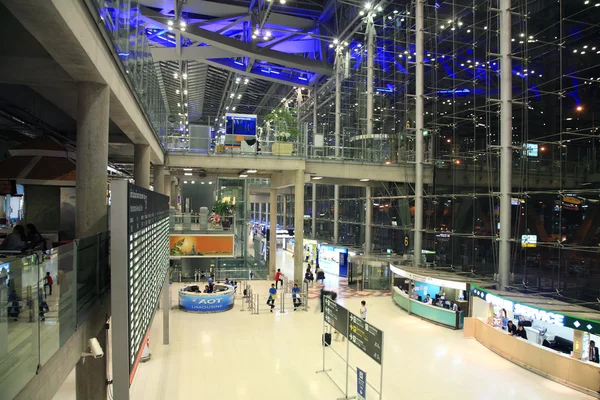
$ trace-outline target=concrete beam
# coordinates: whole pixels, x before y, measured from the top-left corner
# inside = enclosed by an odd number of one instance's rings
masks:
[[[299,169],[304,169],[305,161],[300,159],[280,159],[272,157],[247,157],[239,155],[235,156],[227,155],[220,156],[220,155],[209,156],[201,155],[175,155],[171,154],[168,158],[168,166],[171,168],[201,168],[213,170],[235,170],[256,169],[260,173],[286,170],[291,171]]]
[[[40,2],[35,0],[3,0],[4,5],[35,38],[75,82],[92,82],[108,85],[111,91],[110,117],[134,143],[149,144],[152,150],[152,161],[156,164],[163,164],[164,156],[162,148],[118,65],[112,53],[104,40],[97,25],[101,22],[98,16],[92,17],[84,2],[76,0],[69,0]],[[37,12],[30,12],[33,8]]]
[[[240,56],[244,56],[266,61],[292,68],[309,71],[324,75],[331,75],[333,69],[331,65],[299,56],[276,51],[269,49],[259,48],[250,43],[245,42],[210,31],[189,24],[183,35],[216,47],[227,50]],[[166,20],[163,15],[147,7],[141,6],[142,15],[153,22],[165,28],[167,27]]]
[[[68,85],[75,89],[75,82],[67,72],[53,59],[35,57],[3,56],[0,65],[0,83],[33,86],[39,85],[53,87],[61,87]]]

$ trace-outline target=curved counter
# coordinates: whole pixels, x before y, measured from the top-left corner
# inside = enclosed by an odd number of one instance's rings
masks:
[[[455,329],[463,329],[464,311],[454,311],[431,305],[426,304],[413,299],[409,299],[408,295],[397,287],[394,287],[392,293],[392,299],[399,307],[407,311],[411,314],[415,315],[433,322],[437,324]]]
[[[198,287],[198,285],[192,285],[179,289],[179,308],[184,311],[199,313],[208,313],[221,312],[229,310],[234,307],[234,300],[235,292],[232,286],[221,284],[214,284],[214,293],[204,293],[191,290],[194,286]]]
[[[474,317],[465,319],[464,337],[473,337],[484,346],[512,362],[540,375],[595,397],[599,397],[600,383],[600,364],[580,361],[569,356],[523,339],[512,337],[507,332],[489,325],[480,319]]]

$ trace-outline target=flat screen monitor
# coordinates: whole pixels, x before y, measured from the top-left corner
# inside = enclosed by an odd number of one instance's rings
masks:
[[[240,135],[245,136],[256,136],[257,115],[242,114],[238,114],[226,113],[226,134]]]

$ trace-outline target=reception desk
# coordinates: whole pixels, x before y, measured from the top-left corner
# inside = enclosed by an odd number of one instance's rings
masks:
[[[192,285],[179,289],[179,308],[184,311],[198,313],[208,313],[221,312],[229,310],[234,307],[234,301],[235,293],[232,286],[221,284],[214,284],[214,293],[203,293],[190,290],[196,285]]]
[[[600,390],[600,364],[579,361],[566,354],[557,352],[527,340],[510,336],[507,332],[492,326],[478,318],[465,318],[464,337],[473,337],[484,346],[512,362],[540,375],[590,395],[600,398],[598,391]]]
[[[399,307],[406,310],[410,313],[443,326],[449,327],[455,329],[463,329],[464,311],[454,311],[436,306],[426,304],[413,299],[410,299],[406,293],[397,287],[394,287],[392,293],[392,299]]]

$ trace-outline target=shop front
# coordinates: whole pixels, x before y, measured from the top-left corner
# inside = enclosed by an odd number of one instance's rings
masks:
[[[339,247],[323,244],[319,245],[318,262],[319,267],[327,274],[331,274],[346,278],[348,274],[348,248]]]
[[[600,366],[595,356],[600,339],[600,312],[579,306],[535,295],[510,292],[493,291],[476,285],[471,285],[472,303],[472,316],[465,321],[465,337],[474,337],[483,345],[512,362],[548,378],[583,392],[597,397],[600,389]]]
[[[392,299],[395,304],[409,313],[440,325],[455,329],[463,329],[464,316],[468,315],[469,283],[458,275],[434,270],[425,270],[404,266],[390,265],[390,269],[394,275],[393,280]]]
[[[305,261],[310,263],[312,264],[316,263],[317,259],[319,245],[317,241],[312,239],[304,239],[303,244],[304,242],[304,253]]]

